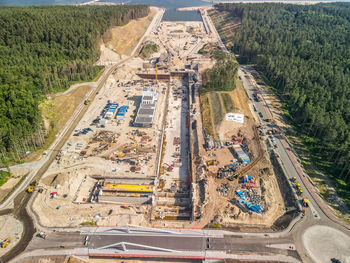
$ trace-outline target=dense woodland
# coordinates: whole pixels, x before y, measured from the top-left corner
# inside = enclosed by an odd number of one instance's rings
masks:
[[[100,68],[93,65],[99,57],[99,41],[104,32],[111,26],[125,24],[131,19],[147,16],[150,7],[143,5],[134,6],[82,6],[4,7],[0,7],[0,143],[0,158],[4,164],[10,160],[19,160],[24,152],[43,144],[45,135],[42,131],[42,120],[38,105],[48,92],[54,92],[68,88],[72,82],[92,80]]]
[[[239,17],[242,23],[230,40],[234,42],[233,52],[239,55],[239,60],[243,63],[256,63],[258,71],[262,72],[269,84],[274,87],[282,99],[291,118],[302,133],[310,139],[310,147],[313,157],[318,157],[318,163],[332,173],[338,184],[345,184],[342,189],[346,189],[350,181],[350,3],[333,3],[331,4],[303,5],[271,4],[226,4],[218,5],[217,8],[222,11],[228,11],[233,17]]]

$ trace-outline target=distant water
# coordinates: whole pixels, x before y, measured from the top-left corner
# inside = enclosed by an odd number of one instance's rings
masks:
[[[118,4],[144,4],[166,8],[163,18],[163,20],[170,21],[200,21],[201,19],[200,14],[195,11],[177,11],[176,9],[178,8],[196,6],[206,6],[210,4],[199,0],[123,0],[100,0],[100,2],[108,2]],[[0,5],[55,5],[78,4],[90,1],[88,0],[0,0]]]
[[[161,7],[167,8],[168,9],[173,8],[177,8],[195,6],[201,6],[209,4],[200,0],[101,0],[101,2],[109,2],[119,4],[146,4]],[[0,5],[17,5],[15,6],[22,5],[55,5],[74,4],[78,4],[90,1],[88,0],[0,0]]]
[[[12,5],[16,6],[27,5],[57,5],[74,4],[78,4],[86,2],[86,0],[0,0],[0,5],[8,5],[6,6]]]

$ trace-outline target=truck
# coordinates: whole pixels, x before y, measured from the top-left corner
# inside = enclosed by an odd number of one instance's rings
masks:
[[[37,237],[44,238],[42,239],[46,239],[47,235],[45,232],[39,232],[37,235]]]

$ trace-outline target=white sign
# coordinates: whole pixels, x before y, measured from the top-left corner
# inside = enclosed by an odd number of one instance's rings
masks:
[[[242,123],[243,125],[244,121],[244,115],[239,113],[227,113],[226,116],[226,120],[230,121],[234,121],[240,123]]]

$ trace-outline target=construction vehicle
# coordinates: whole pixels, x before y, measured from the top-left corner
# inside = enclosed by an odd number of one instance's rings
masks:
[[[8,238],[4,240],[1,242],[0,241],[0,245],[2,248],[6,248],[11,239],[9,236]]]
[[[29,193],[31,193],[36,190],[38,190],[39,194],[40,193],[43,191],[42,187],[38,186],[29,186],[26,191]]]
[[[303,203],[302,201],[303,204],[303,207],[309,207],[309,199],[303,199]]]
[[[41,232],[37,234],[37,238],[38,237],[45,239],[46,239],[47,236],[45,232]]]
[[[166,163],[163,164],[167,166],[167,170],[168,172],[172,172],[174,168],[168,164]]]
[[[299,187],[297,190],[297,194],[300,195],[304,194],[303,193],[302,189]]]
[[[84,105],[88,105],[90,103],[90,99],[86,99],[88,100],[84,100]]]
[[[207,166],[214,166],[218,164],[218,161],[214,160],[210,160],[206,162]]]

